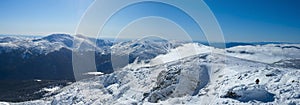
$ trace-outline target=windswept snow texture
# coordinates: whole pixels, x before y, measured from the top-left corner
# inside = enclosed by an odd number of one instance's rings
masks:
[[[293,61],[293,59],[299,59],[299,50],[295,47],[284,47],[287,46],[300,46],[298,45],[273,45],[241,46],[234,47],[227,49],[219,49],[197,44],[186,44],[170,50],[167,54],[160,55],[147,62],[135,62],[130,64],[118,71],[111,73],[79,81],[54,92],[56,95],[39,100],[17,103],[15,104],[106,104],[114,105],[133,104],[168,104],[172,105],[177,104],[193,104],[197,105],[216,104],[264,104],[287,105],[295,105],[300,104],[300,70],[295,67],[290,67],[287,65],[280,65],[283,63],[277,61],[282,61],[298,63]],[[259,84],[255,84],[256,79],[260,80]],[[191,55],[191,49],[197,48],[193,52]],[[181,56],[177,56],[178,52]]]

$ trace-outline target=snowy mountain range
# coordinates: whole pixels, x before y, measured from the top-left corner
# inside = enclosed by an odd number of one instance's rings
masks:
[[[130,61],[128,65],[122,65],[118,71],[114,71],[110,66],[109,72],[105,73],[106,70],[97,70],[106,74],[96,76],[78,81],[66,87],[54,87],[47,92],[42,99],[17,103],[0,102],[0,104],[73,104],[105,104],[123,105],[131,104],[135,105],[146,104],[190,104],[195,105],[218,104],[279,104],[296,105],[300,104],[300,44],[280,44],[250,45],[236,46],[224,49],[216,48],[197,43],[186,43],[174,41],[156,41],[143,39],[124,42],[113,43],[109,41],[100,40],[106,44],[90,45],[96,47],[98,57],[106,57],[110,59],[111,55],[115,55],[129,54]],[[35,39],[7,37],[1,38],[0,45],[1,55],[4,57],[9,56],[4,54],[21,54],[18,59],[30,59],[34,54],[46,56],[53,53],[68,51],[71,55],[71,51],[73,43],[72,39],[85,40],[87,44],[96,40],[82,37],[65,35],[51,35],[46,37]],[[1,57],[1,63],[12,62],[8,60]],[[96,62],[101,65],[101,60],[96,58]],[[48,58],[57,58],[58,55],[53,55]],[[30,55],[24,57],[24,53]],[[8,69],[2,68],[0,70],[6,70]],[[66,53],[60,53],[65,56]],[[69,59],[63,60],[68,61]]]
[[[54,34],[39,38],[15,37],[0,37],[0,55],[1,59],[0,64],[0,79],[55,79],[61,80],[62,79],[68,79],[73,80],[72,61],[72,54],[73,46],[80,42],[81,46],[85,46],[79,50],[85,52],[91,51],[95,51],[95,55],[96,63],[98,71],[105,73],[109,73],[113,72],[113,68],[112,68],[110,63],[111,55],[115,56],[124,55],[123,52],[129,52],[129,63],[131,63],[138,57],[142,60],[150,59],[158,55],[167,53],[166,49],[161,49],[171,43],[164,41],[156,41],[159,43],[148,43],[147,40],[141,41],[141,40],[122,42],[118,42],[114,43],[110,41],[106,40],[96,39],[87,37],[80,35],[73,36],[66,34]],[[170,46],[172,47],[179,46],[174,41],[174,45]],[[119,53],[110,53],[114,51]],[[119,65],[123,67],[127,65]],[[39,65],[37,66],[31,66],[33,65]],[[9,72],[11,71],[17,71],[15,72]],[[24,73],[22,72],[27,71]]]

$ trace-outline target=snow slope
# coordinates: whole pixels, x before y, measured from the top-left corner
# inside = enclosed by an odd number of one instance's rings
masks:
[[[79,81],[69,86],[68,86],[49,94],[54,94],[53,96],[44,98],[40,100],[12,104],[98,104],[115,104],[117,105],[132,104],[192,104],[198,105],[207,104],[284,104],[295,105],[300,104],[300,69],[292,68],[284,66],[270,64],[270,62],[276,61],[280,59],[285,59],[284,57],[258,62],[252,57],[263,58],[268,56],[259,47],[264,47],[271,48],[267,51],[272,54],[277,53],[277,49],[273,49],[273,45],[257,46],[258,52],[251,46],[244,49],[239,47],[235,47],[229,50],[238,51],[248,49],[247,52],[254,51],[256,53],[248,57],[242,56],[245,52],[240,53],[232,52],[228,56],[217,51],[211,52],[207,52],[210,48],[206,46],[194,44],[186,44],[173,50],[167,54],[158,56],[150,61],[150,63],[138,63],[136,62],[125,67],[121,70],[113,73],[99,76]],[[200,52],[188,55],[192,45],[202,50]],[[290,54],[295,57],[299,56],[295,49],[291,49]],[[179,58],[173,59],[175,53],[179,52],[183,54]],[[163,62],[155,63],[157,59],[163,60]],[[256,79],[260,80],[259,84],[255,84]],[[151,62],[155,62],[152,66]]]

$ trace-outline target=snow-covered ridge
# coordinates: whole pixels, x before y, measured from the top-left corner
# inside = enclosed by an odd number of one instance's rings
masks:
[[[285,62],[290,64],[299,62],[300,56],[300,44],[277,44],[257,45],[253,45],[239,46],[223,49],[216,48],[208,46],[203,45],[198,43],[187,43],[170,50],[167,54],[162,54],[157,56],[153,59],[152,59],[150,63],[154,65],[156,64],[165,63],[178,60],[189,56],[206,53],[216,54],[220,54],[239,58],[252,61],[265,63],[272,64],[277,64]],[[296,64],[292,64],[292,65],[297,66]]]
[[[24,50],[24,52],[27,52],[41,54],[46,54],[51,52],[56,51],[63,47],[69,48],[64,44],[65,43],[59,41],[55,42],[51,42],[56,38],[52,38],[52,40],[47,40],[47,38],[52,36],[52,35],[46,37],[35,39],[35,38],[17,37],[1,37],[0,40],[1,40],[0,47],[1,52],[9,53],[10,52],[14,50]],[[57,37],[56,39],[59,40],[60,40],[64,37]],[[53,36],[57,36],[58,35],[54,35]],[[61,36],[60,34],[59,36]]]
[[[51,35],[39,38],[16,37],[12,36],[0,37],[0,52],[4,52],[6,53],[10,52],[14,50],[24,50],[24,52],[27,52],[41,54],[48,54],[48,53],[56,51],[62,48],[70,49],[70,51],[73,47],[73,42],[78,42],[82,41],[83,42],[79,44],[84,44],[88,46],[92,46],[94,48],[84,50],[95,50],[101,52],[103,51],[105,46],[111,46],[112,42],[99,39],[94,39],[78,35],[74,36],[66,34],[53,34]]]
[[[146,59],[150,59],[160,54],[166,54],[169,50],[178,46],[182,44],[182,42],[176,41],[171,42],[167,41],[157,40],[141,39],[130,41],[118,42],[114,43],[108,40],[106,40],[91,38],[81,35],[56,34],[53,34],[48,36],[38,38],[22,37],[8,36],[0,37],[0,53],[4,52],[8,53],[14,50],[25,50],[22,52],[28,52],[40,54],[47,54],[58,50],[62,48],[70,49],[70,50],[74,48],[80,50],[90,50],[105,53],[113,53],[118,55],[127,54],[132,54],[133,58],[140,56],[139,58],[144,60]],[[143,53],[149,53],[147,55]]]
[[[247,48],[235,47],[229,50],[233,52],[223,54],[217,49],[197,44],[185,44],[169,51],[169,53],[160,55],[153,59],[148,63],[140,63],[136,62],[127,66],[121,70],[113,73],[99,76],[79,81],[60,90],[56,91],[57,95],[39,100],[20,103],[23,104],[152,104],[156,103],[161,104],[195,104],[199,105],[206,104],[288,104],[295,105],[300,104],[300,70],[295,68],[259,62],[239,56],[245,54],[253,56],[260,56],[259,51],[252,53],[247,47],[267,47],[269,53],[276,53],[277,49],[273,49],[277,45],[253,46],[246,46]],[[288,50],[291,53],[296,53],[297,49],[293,48]],[[200,51],[193,53],[189,52],[195,48]],[[179,52],[183,55],[178,57],[174,54]],[[164,61],[164,62],[156,63],[157,58]],[[254,81],[258,79],[260,80],[257,85]],[[153,62],[157,64],[154,65],[148,64]],[[296,57],[299,53],[291,55]],[[262,53],[260,57],[266,57]],[[174,55],[178,58],[173,59]],[[279,45],[283,47],[288,45]],[[213,49],[217,51],[209,51]],[[237,55],[229,55],[235,53]],[[242,51],[251,52],[246,53]]]
[[[100,46],[105,46],[114,53],[122,55],[128,53],[137,58],[135,62],[110,74],[103,74],[98,72],[90,73],[86,75],[94,75],[95,77],[79,81],[71,85],[61,89],[57,87],[49,89],[43,89],[50,92],[53,96],[34,101],[30,101],[16,104],[156,104],[220,104],[288,104],[295,105],[300,104],[300,72],[299,68],[300,49],[298,44],[274,44],[250,46],[238,46],[225,49],[220,49],[211,47],[196,43],[186,43],[143,40],[136,40],[116,43],[115,45],[107,41],[99,40],[99,45],[91,45],[96,40],[87,38],[83,36],[76,36],[74,39],[87,45],[101,49],[106,48]],[[24,49],[24,53],[28,54],[37,52],[44,54],[64,48],[69,49],[73,48],[70,43],[74,36],[64,35],[53,35],[37,39],[33,38],[5,37],[0,44],[1,49],[8,48],[0,51],[8,52],[14,49]],[[259,84],[255,84],[256,79],[260,80]],[[141,62],[145,60],[148,62]]]
[[[83,36],[84,35],[76,35],[74,36],[66,34],[53,34],[51,35],[39,38],[22,37],[10,36],[11,37],[4,36],[0,37],[0,53],[4,52],[8,53],[15,50],[22,50],[22,52],[32,54],[47,54],[58,50],[62,48],[73,49],[73,45],[77,46],[79,43],[81,47],[82,46],[89,46],[79,50],[95,50],[102,53],[111,53],[119,55],[129,54],[131,58],[137,58],[137,57],[141,60],[148,60],[154,58],[154,62],[158,62],[157,59],[161,60],[166,59],[171,60],[175,60],[181,57],[182,58],[192,55],[207,52],[222,53],[226,53],[227,55],[260,62],[271,63],[279,62],[279,61],[297,58],[300,58],[300,44],[277,44],[255,45],[249,45],[239,46],[228,48],[224,52],[220,49],[207,46],[200,44],[196,45],[188,44],[183,46],[188,49],[182,50],[180,46],[185,42],[173,41],[158,41],[146,39],[141,39],[129,41],[113,43],[113,42],[107,40],[95,39]],[[167,54],[168,53],[169,57],[166,55],[167,58],[157,57],[157,55],[163,54]],[[171,53],[170,54],[171,50],[178,50]],[[163,62],[169,62],[167,61],[160,61]]]

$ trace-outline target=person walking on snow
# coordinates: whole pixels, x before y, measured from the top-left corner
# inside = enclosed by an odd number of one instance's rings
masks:
[[[259,79],[256,79],[255,83],[258,84],[259,84]]]

